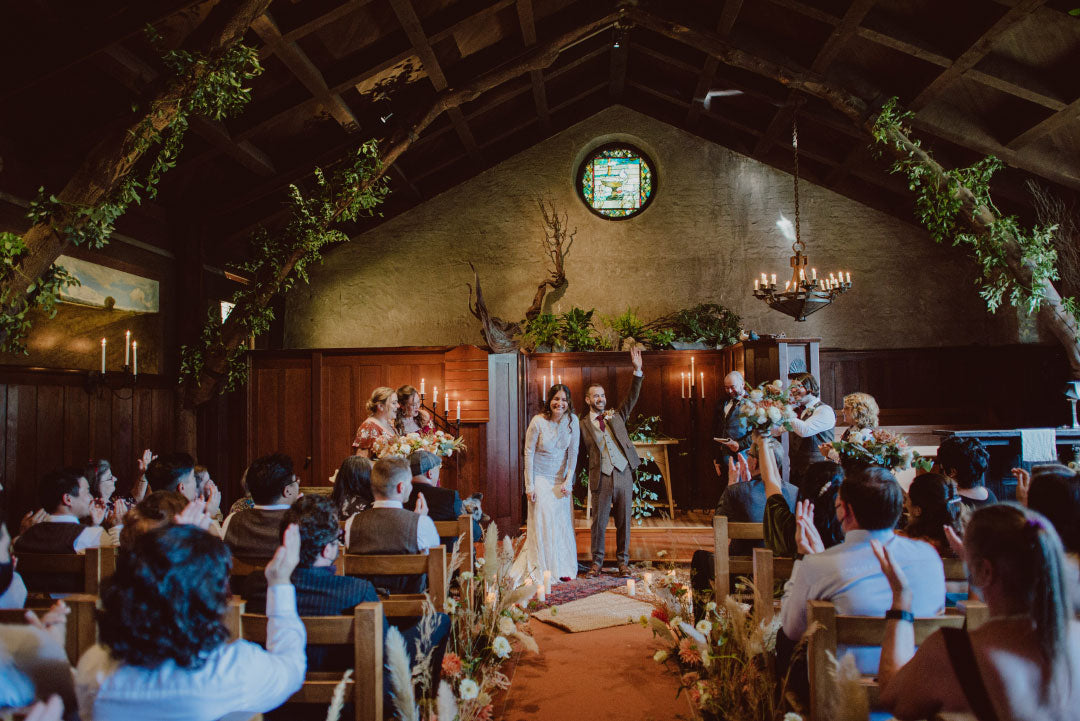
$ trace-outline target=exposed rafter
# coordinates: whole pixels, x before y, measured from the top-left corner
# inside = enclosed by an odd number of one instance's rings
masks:
[[[347,0],[336,7],[309,20],[296,27],[282,33],[283,40],[287,42],[294,42],[343,19],[357,10],[375,1],[373,0]],[[273,53],[272,49],[268,46],[260,50],[260,58],[264,59]]]
[[[530,81],[534,102],[541,131],[546,135],[551,133],[551,121],[546,94],[546,90],[543,72],[539,70],[530,71]],[[516,7],[524,45],[527,48],[535,44],[537,39],[536,34],[532,0],[517,0]]]
[[[265,13],[253,22],[252,28],[274,53],[286,66],[322,107],[347,131],[357,130],[359,122],[340,94],[331,90],[327,85],[322,73],[295,41],[286,41],[269,13]]]
[[[1080,97],[1067,106],[1049,116],[1037,124],[1024,131],[1009,141],[1005,146],[1010,150],[1019,150],[1074,121],[1080,117]]]
[[[708,56],[699,77],[687,115],[685,123],[687,127],[693,128],[696,124],[704,107],[703,100],[711,86],[719,65],[719,60],[714,57]],[[726,38],[730,35],[743,4],[743,0],[725,0],[721,13],[721,17],[715,33],[720,37]],[[696,101],[702,99],[701,103]]]
[[[610,60],[610,71],[609,94],[612,99],[617,101],[622,97],[625,85],[628,59],[628,32],[617,24],[614,29],[614,38]]]

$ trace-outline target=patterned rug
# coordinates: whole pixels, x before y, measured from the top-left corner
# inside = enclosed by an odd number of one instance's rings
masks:
[[[627,578],[605,573],[596,577],[587,577],[581,576],[568,582],[554,584],[551,593],[547,595],[545,602],[539,602],[534,598],[529,605],[529,610],[534,611],[564,604],[610,590],[621,586],[625,587]]]

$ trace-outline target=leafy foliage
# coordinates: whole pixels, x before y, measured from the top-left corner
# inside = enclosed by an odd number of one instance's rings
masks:
[[[322,169],[315,169],[310,194],[306,196],[297,185],[290,186],[291,220],[280,232],[272,234],[261,228],[252,238],[250,260],[232,267],[252,276],[255,281],[235,292],[231,300],[235,306],[226,323],[238,324],[248,334],[253,336],[265,333],[274,317],[269,301],[275,294],[288,292],[298,280],[308,283],[308,267],[322,261],[322,250],[329,245],[346,241],[350,238],[337,224],[374,215],[389,192],[388,179],[381,175],[378,142],[371,140],[361,145],[352,156],[328,177]],[[198,387],[208,357],[212,354],[225,354],[227,370],[221,391],[235,390],[247,380],[243,345],[237,344],[228,347],[223,333],[224,325],[216,309],[211,309],[197,346],[181,346],[180,381]]]
[[[651,329],[637,314],[635,308],[628,308],[623,314],[616,316],[606,316],[602,318],[603,325],[610,329],[617,340],[613,345],[612,349],[621,349],[623,341],[630,339],[637,341],[653,349],[660,349],[668,347],[675,338],[675,332],[670,329]]]
[[[542,313],[527,321],[522,341],[532,348],[542,346],[553,347],[560,341],[560,326],[558,318],[552,313]]]
[[[710,346],[723,347],[738,343],[741,330],[741,320],[737,313],[718,304],[712,303],[703,303],[688,309],[681,310],[650,322],[647,327],[655,333],[666,332],[673,334],[672,340],[687,342],[703,342]]]
[[[100,248],[107,244],[117,220],[130,206],[155,197],[161,176],[176,165],[190,117],[195,113],[217,120],[239,113],[250,99],[250,89],[244,85],[262,72],[257,49],[234,42],[220,56],[210,57],[182,50],[172,50],[162,53],[163,62],[177,78],[198,77],[190,94],[167,100],[156,99],[146,110],[139,125],[128,134],[125,157],[141,159],[138,165],[103,202],[93,206],[81,206],[65,202],[42,187],[26,214],[32,225],[46,224],[67,241],[79,247]],[[25,297],[0,297],[0,332],[4,339],[0,351],[25,352],[24,339],[29,330],[28,311],[35,306],[54,316],[60,290],[74,282],[74,278],[55,265],[29,287]],[[9,278],[29,250],[19,239],[21,246],[12,240],[13,234],[6,233],[0,243],[0,280]],[[155,30],[149,26],[146,31],[153,45],[160,42]]]
[[[574,306],[572,309],[560,315],[559,322],[560,340],[570,352],[596,350],[598,344],[592,324],[592,319],[596,309],[585,310]]]
[[[979,268],[979,292],[992,313],[1005,303],[1035,314],[1043,302],[1045,284],[1058,280],[1057,255],[1053,240],[1057,225],[1023,228],[1015,215],[1004,216],[993,202],[990,193],[991,178],[1005,165],[1000,159],[989,155],[969,167],[942,171],[942,176],[932,164],[932,158],[919,141],[904,138],[912,113],[900,109],[896,98],[892,98],[882,107],[872,132],[877,143],[891,147],[904,156],[892,165],[892,172],[907,176],[909,189],[916,193],[915,213],[935,241],[966,247]],[[971,219],[979,215],[992,217],[987,230],[976,230]],[[1063,298],[1064,308],[1075,316],[1078,308],[1075,298]],[[966,200],[964,189],[970,191],[974,200]],[[1030,277],[1019,268],[1030,272]]]

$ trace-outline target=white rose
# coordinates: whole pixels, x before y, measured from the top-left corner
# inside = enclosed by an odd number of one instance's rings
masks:
[[[496,637],[492,645],[492,651],[497,657],[505,659],[511,654],[512,650],[511,643],[502,635]]]
[[[502,616],[498,622],[498,629],[501,635],[510,635],[516,631],[516,624],[510,617]]]
[[[758,423],[765,423],[767,419],[767,415],[764,408],[758,408],[756,414],[756,419]]]
[[[759,389],[755,389],[749,392],[749,396],[750,400],[754,402],[759,402],[763,400],[764,396],[763,392]]]
[[[783,416],[781,411],[778,407],[774,406],[770,406],[767,410],[767,414],[770,421],[777,423],[781,421]]]
[[[462,700],[471,700],[476,698],[479,694],[479,687],[477,683],[471,679],[465,678],[459,683],[459,695]]]

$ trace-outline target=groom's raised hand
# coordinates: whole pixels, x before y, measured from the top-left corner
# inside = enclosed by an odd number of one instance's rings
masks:
[[[642,372],[642,361],[641,346],[635,344],[630,350],[630,354],[632,363],[636,372]]]

